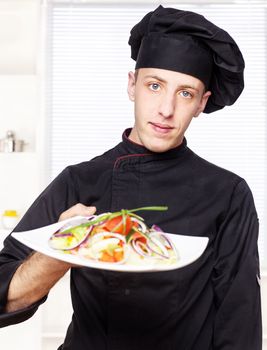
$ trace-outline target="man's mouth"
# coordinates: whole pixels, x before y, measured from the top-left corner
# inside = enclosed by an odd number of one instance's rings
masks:
[[[165,124],[157,123],[150,122],[150,124],[155,131],[162,134],[166,134],[170,132],[172,129],[173,131],[173,127],[170,126]]]

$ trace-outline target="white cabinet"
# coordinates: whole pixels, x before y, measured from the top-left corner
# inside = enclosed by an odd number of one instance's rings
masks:
[[[40,137],[37,137],[38,133],[38,127],[41,118],[38,109],[38,80],[37,76],[28,74],[20,75],[0,75],[0,139],[5,138],[7,130],[11,130],[15,132],[16,137],[26,142],[24,152],[12,153],[0,153],[0,214],[7,209],[12,209],[16,210],[22,214],[40,192],[41,182],[40,166],[44,163],[40,158]]]
[[[41,333],[42,326],[41,321],[41,314],[35,314],[32,318],[22,323],[13,326],[2,328],[0,330],[0,338],[1,350],[42,350]],[[50,348],[50,350],[55,350],[55,348]]]
[[[0,153],[0,167],[1,171],[0,174],[0,217],[5,210],[17,210],[20,215],[22,216],[28,207],[37,196],[40,190],[40,178],[38,166],[39,161],[37,152],[22,152],[20,153]],[[1,218],[0,220],[0,229],[1,227]]]
[[[7,130],[13,130],[18,138],[24,140],[28,143],[25,148],[26,152],[7,154],[0,153],[0,215],[7,209],[15,209],[22,215],[40,191],[40,179],[39,160],[36,142],[40,121],[38,88],[39,82],[37,75],[37,47],[39,43],[38,36],[40,32],[39,26],[40,20],[40,0],[29,0],[25,1],[17,0],[0,0],[0,48],[1,52],[0,65],[0,138],[4,138]],[[42,350],[42,313],[38,312],[29,320],[23,323],[9,327],[0,329],[0,350]],[[5,236],[9,232],[2,230],[0,219],[0,247]]]
[[[71,321],[72,313],[71,299],[70,298],[69,273],[67,273],[57,284],[50,292],[48,298],[47,302],[42,306],[42,350],[55,350],[63,342],[68,326]]]

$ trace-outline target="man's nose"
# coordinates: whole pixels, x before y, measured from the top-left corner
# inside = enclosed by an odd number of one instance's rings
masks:
[[[162,98],[160,103],[159,112],[164,118],[169,118],[173,116],[175,108],[175,96],[172,94],[165,94]]]

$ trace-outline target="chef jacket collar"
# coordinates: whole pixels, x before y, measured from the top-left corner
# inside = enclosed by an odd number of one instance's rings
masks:
[[[132,129],[128,127],[124,132],[122,136],[122,142],[124,147],[128,154],[137,155],[145,155],[143,156],[151,155],[158,159],[170,158],[177,157],[184,153],[184,152],[187,148],[187,142],[185,137],[184,136],[183,141],[180,145],[165,152],[159,153],[150,151],[145,147],[129,139],[129,136]]]

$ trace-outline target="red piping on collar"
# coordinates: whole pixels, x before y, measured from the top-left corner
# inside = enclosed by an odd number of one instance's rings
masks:
[[[134,145],[136,145],[140,147],[144,147],[143,145],[134,141],[129,138],[130,133],[132,129],[126,129],[123,133],[123,138],[124,138],[130,143]],[[129,133],[127,136],[127,132],[129,131]]]
[[[118,157],[115,162],[113,168],[114,169],[116,169],[117,168],[120,161],[127,158],[132,157],[139,157],[148,156],[152,154],[150,153],[145,153],[143,154],[130,154]]]

